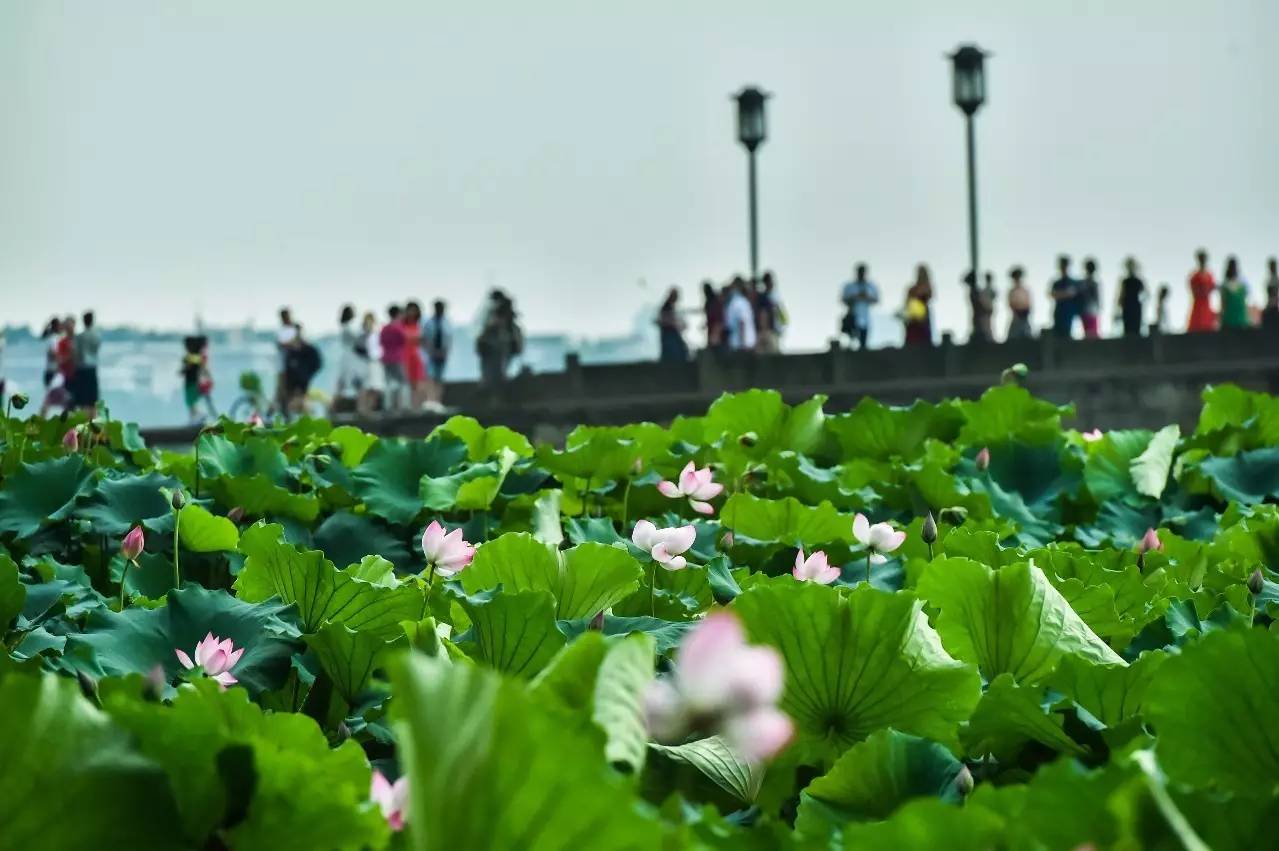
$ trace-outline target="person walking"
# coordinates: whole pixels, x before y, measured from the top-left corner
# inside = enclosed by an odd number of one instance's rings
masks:
[[[432,305],[432,315],[423,322],[421,332],[421,341],[426,369],[426,378],[424,408],[436,412],[443,411],[444,375],[452,343],[452,328],[446,317],[446,302],[436,299]]]
[[[1125,261],[1125,276],[1120,280],[1118,301],[1124,337],[1138,337],[1142,335],[1142,325],[1146,287],[1144,282],[1138,273],[1138,265],[1135,258],[1129,256]]]
[[[339,332],[338,337],[339,355],[337,381],[331,409],[334,412],[345,412],[354,402],[358,408],[358,397],[364,365],[356,350],[361,338],[361,334],[354,321],[356,314],[353,305],[347,304],[341,308],[339,316]]]
[[[933,346],[933,340],[930,305],[933,294],[930,271],[925,264],[918,264],[915,281],[907,290],[905,304],[902,316],[905,327],[905,345],[910,346]]]
[[[725,341],[725,302],[711,281],[704,281],[702,285],[703,299],[703,310],[707,340],[707,348],[712,350],[723,348]]]
[[[95,324],[95,316],[93,311],[87,311],[82,314],[83,329],[74,339],[73,350],[74,374],[71,388],[72,404],[91,416],[95,415],[100,394],[98,374],[99,354],[101,339]]]
[[[62,319],[53,316],[46,325],[41,336],[45,343],[45,362],[43,374],[43,386],[45,391],[40,410],[40,417],[46,417],[52,407],[64,405],[66,392],[58,360],[58,347],[62,337]]]
[[[1237,329],[1250,327],[1247,299],[1247,285],[1241,276],[1236,256],[1228,256],[1220,289],[1221,307],[1220,328],[1225,329]]]
[[[1192,333],[1214,331],[1217,327],[1217,316],[1212,306],[1211,299],[1216,286],[1214,278],[1207,266],[1208,256],[1206,250],[1200,249],[1196,254],[1196,269],[1190,276],[1188,282],[1192,297],[1192,305],[1187,327],[1187,331]]]
[[[867,263],[859,263],[855,266],[853,279],[842,286],[841,300],[845,307],[845,313],[842,319],[840,329],[842,334],[847,336],[851,342],[856,340],[859,350],[867,349],[870,326],[870,308],[878,303],[880,297],[878,287],[869,279]]]
[[[203,335],[192,335],[183,338],[184,352],[179,372],[183,379],[184,400],[188,410],[189,422],[194,425],[204,422],[206,418],[200,414],[201,402],[205,407],[208,419],[217,418],[217,412],[211,396],[213,382],[208,363],[208,338]]]
[[[655,323],[659,330],[659,363],[683,363],[689,359],[689,348],[683,336],[685,324],[679,313],[678,307],[679,293],[677,287],[671,287],[658,312]]]
[[[1058,277],[1051,284],[1049,294],[1054,303],[1054,315],[1053,334],[1060,339],[1072,339],[1074,320],[1078,313],[1079,297],[1079,284],[1070,274],[1070,259],[1066,254],[1058,257]]]
[[[1093,258],[1086,258],[1084,262],[1084,278],[1079,281],[1078,298],[1078,309],[1085,338],[1090,339],[1097,339],[1100,335],[1100,323],[1099,319],[1101,298],[1100,291],[1100,284],[1097,278],[1098,264]]]
[[[776,354],[780,352],[780,341],[781,327],[783,323],[782,310],[775,293],[775,279],[771,271],[767,271],[762,275],[760,286],[756,293],[754,308],[757,330],[757,339],[756,350],[762,354]]]
[[[389,412],[400,411],[407,403],[406,396],[407,390],[404,353],[406,336],[401,319],[401,308],[397,305],[391,305],[388,309],[388,321],[380,330],[378,338],[385,388],[383,409]]]
[[[1030,321],[1030,315],[1032,306],[1030,290],[1024,285],[1024,269],[1020,266],[1015,266],[1010,269],[1009,274],[1011,285],[1007,297],[1007,303],[1011,315],[1007,335],[1008,340],[1029,339],[1033,337],[1033,330]]]
[[[756,321],[753,309],[746,291],[746,282],[740,276],[735,278],[731,286],[730,293],[725,310],[725,317],[728,347],[735,351],[754,351],[757,343]]]

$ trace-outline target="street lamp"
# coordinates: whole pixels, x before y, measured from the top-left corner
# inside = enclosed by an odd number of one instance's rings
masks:
[[[961,45],[951,56],[953,76],[953,99],[956,106],[965,114],[967,145],[970,271],[972,276],[970,286],[976,287],[981,276],[979,264],[976,183],[974,115],[985,102],[984,60],[989,54],[974,44]]]
[[[758,282],[758,242],[757,219],[756,164],[756,151],[766,138],[765,102],[769,95],[755,87],[746,87],[735,95],[738,108],[738,139],[748,151],[748,184],[750,263],[752,286]]]

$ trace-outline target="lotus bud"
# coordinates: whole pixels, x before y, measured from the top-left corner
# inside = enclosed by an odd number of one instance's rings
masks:
[[[925,543],[930,545],[935,543],[938,537],[938,528],[933,513],[928,510],[921,531],[921,538]]]
[[[1148,528],[1146,532],[1137,545],[1137,553],[1142,554],[1151,551],[1161,551],[1163,547],[1162,543],[1156,531],[1152,528]]]
[[[10,398],[10,402],[14,410],[23,410],[29,402],[29,395],[22,393],[15,393]]]
[[[974,787],[974,779],[971,772],[965,764],[956,775],[953,781],[956,792],[962,797],[967,797],[972,791]]]
[[[83,694],[88,700],[97,706],[99,702],[97,682],[90,676],[82,671],[77,671],[77,680],[80,688]]]
[[[740,445],[747,448],[751,448],[757,445],[758,437],[756,433],[752,431],[741,434],[738,440]]]
[[[605,619],[605,612],[602,610],[594,616],[589,623],[588,628],[593,631],[603,631]]]
[[[175,490],[172,494],[170,499],[171,505],[175,511],[180,511],[186,503],[186,498],[181,490]]]
[[[252,428],[262,428],[265,424],[261,416],[255,413],[248,419],[248,425]]]
[[[121,552],[124,557],[131,562],[135,562],[144,549],[145,543],[143,530],[141,526],[135,526],[124,537],[121,544]]]
[[[1026,364],[1019,362],[1003,370],[1001,374],[1001,383],[1006,384],[1019,384],[1028,374],[1029,370]]]
[[[1261,569],[1257,567],[1249,576],[1247,580],[1247,586],[1249,591],[1254,597],[1260,594],[1264,586],[1264,576]]]
[[[74,453],[79,450],[79,435],[77,427],[71,427],[64,435],[62,439],[62,446],[69,452]]]
[[[245,510],[240,506],[235,506],[228,510],[226,517],[234,523],[238,523],[242,521],[245,515]]]
[[[168,685],[163,666],[156,663],[145,675],[145,680],[143,690],[143,699],[157,703],[162,699],[166,686]]]
[[[985,471],[989,468],[991,457],[988,447],[983,447],[975,457],[975,464],[976,468],[980,473]]]

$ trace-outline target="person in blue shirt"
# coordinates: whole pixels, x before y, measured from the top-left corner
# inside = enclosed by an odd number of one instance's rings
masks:
[[[1054,317],[1053,332],[1056,337],[1067,339],[1072,337],[1075,318],[1079,315],[1080,290],[1079,283],[1070,274],[1070,258],[1062,254],[1058,259],[1059,277],[1052,282],[1049,293],[1054,303]]]
[[[875,284],[867,278],[868,270],[866,264],[860,263],[856,266],[854,279],[846,283],[842,289],[841,300],[846,306],[847,310],[841,324],[841,332],[857,342],[860,349],[866,350],[870,319],[870,307],[879,302],[879,291]]]

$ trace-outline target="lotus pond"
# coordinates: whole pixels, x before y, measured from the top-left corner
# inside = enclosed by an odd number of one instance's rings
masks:
[[[1062,425],[1072,413],[1008,383],[975,400],[826,410],[820,397],[792,407],[770,390],[725,395],[697,418],[573,430],[563,447],[535,446],[517,432],[455,416],[424,439],[387,439],[315,419],[271,427],[220,422],[182,453],[147,448],[134,427],[109,419],[3,420],[0,468],[0,849],[832,849],[1272,848],[1279,809],[1279,507],[1279,399],[1227,386],[1207,388],[1197,428],[1082,433]]]

